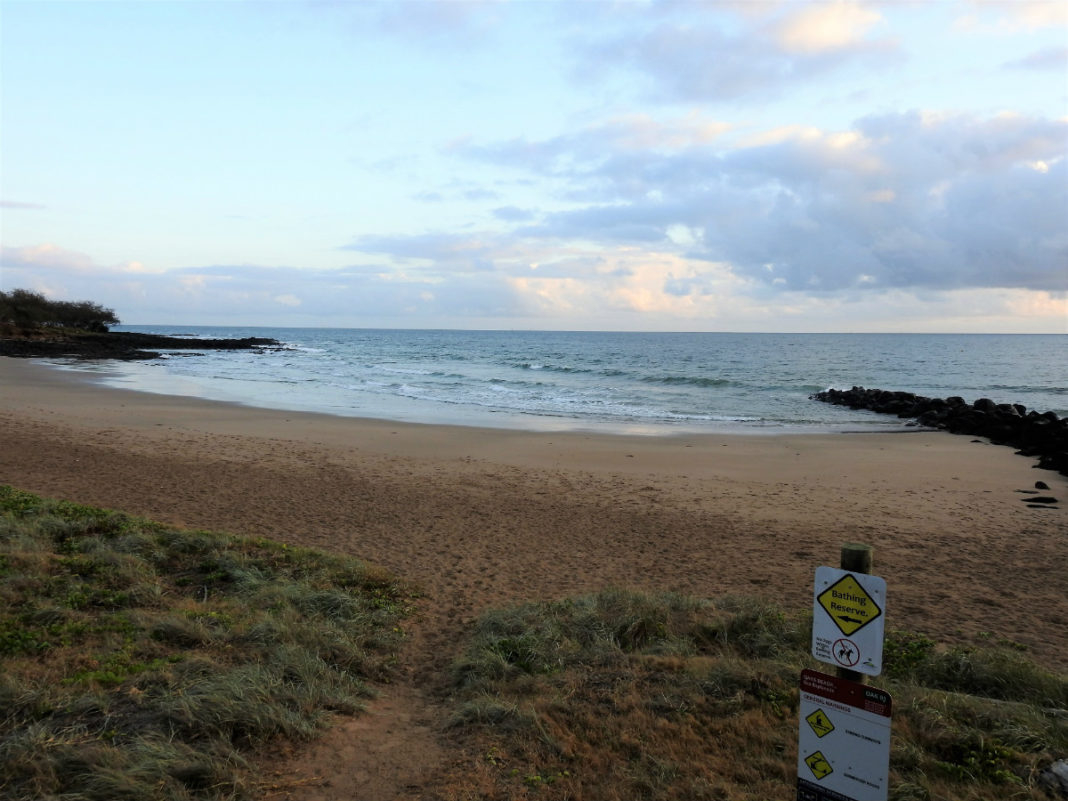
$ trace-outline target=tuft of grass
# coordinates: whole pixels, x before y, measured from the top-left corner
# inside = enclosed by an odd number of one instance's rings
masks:
[[[472,753],[493,754],[469,773],[451,772],[434,789],[442,798],[637,799],[734,799],[756,801],[793,796],[796,778],[800,670],[818,666],[810,656],[811,614],[787,612],[773,603],[752,598],[698,599],[683,596],[612,589],[579,598],[528,604],[488,612],[477,622],[466,651],[453,665],[454,712],[450,731]],[[931,638],[896,630],[887,634],[884,676],[872,682],[894,694],[890,799],[972,801],[989,798],[1045,799],[1036,782],[1040,770],[1068,752],[1068,681],[1027,661],[1019,650],[997,643],[985,647],[942,649]]]
[[[105,510],[45,498],[0,485],[0,797],[14,801],[51,797],[83,801],[98,799],[233,799],[255,797],[256,785],[242,754],[276,736],[307,738],[317,733],[332,712],[353,713],[371,693],[367,681],[388,677],[400,635],[399,622],[410,610],[411,596],[387,573],[359,562],[259,539],[249,540],[211,532],[179,530]]]

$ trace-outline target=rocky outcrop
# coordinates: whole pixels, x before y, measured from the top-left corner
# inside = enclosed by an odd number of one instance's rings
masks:
[[[930,398],[911,393],[855,387],[848,390],[831,389],[809,396],[814,400],[914,419],[921,425],[954,433],[986,437],[995,443],[1016,447],[1021,454],[1038,458],[1038,467],[1068,475],[1068,417],[1062,418],[1050,411],[1040,413],[1019,404],[997,403],[987,398],[981,398],[970,404],[960,397]]]
[[[130,332],[115,332],[99,333],[67,331],[55,332],[37,330],[28,332],[6,332],[0,338],[0,356],[39,358],[111,359],[128,360],[158,358],[162,351],[187,351],[269,349],[280,347],[281,343],[273,339],[253,337],[226,339],[199,339]]]

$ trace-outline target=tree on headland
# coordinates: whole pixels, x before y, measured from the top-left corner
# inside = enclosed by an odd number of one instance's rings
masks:
[[[0,323],[7,323],[22,328],[65,327],[100,333],[108,332],[110,325],[117,325],[120,321],[113,310],[91,301],[53,301],[36,292],[24,289],[16,289],[9,292],[0,292]]]

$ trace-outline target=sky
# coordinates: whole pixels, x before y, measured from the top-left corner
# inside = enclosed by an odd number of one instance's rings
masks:
[[[128,324],[667,331],[1068,333],[1068,3],[1058,0],[875,2],[864,1],[506,0],[75,2],[0,0],[0,289],[28,288],[55,299],[101,302]]]

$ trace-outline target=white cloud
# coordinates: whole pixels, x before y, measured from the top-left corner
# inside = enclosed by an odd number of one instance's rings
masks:
[[[492,213],[498,219],[510,222],[524,222],[533,219],[535,215],[531,210],[521,208],[514,206],[505,206],[494,209]]]
[[[0,208],[9,209],[36,210],[40,210],[48,208],[42,204],[28,202],[4,200],[5,201],[0,201]]]
[[[470,47],[490,34],[501,21],[501,11],[506,5],[505,0],[464,0],[460,2],[441,0],[408,0],[392,3],[381,3],[326,0],[314,0],[302,5],[326,18],[332,26],[357,38],[372,32],[379,36],[386,35],[422,48],[428,46],[448,50]]]
[[[443,2],[439,0],[406,0],[402,3],[369,4],[374,10],[383,29],[389,33],[417,40],[421,43],[428,41],[464,45],[483,36],[496,25],[499,19],[497,12],[503,5],[502,0],[465,0],[461,2]]]
[[[882,20],[882,16],[872,8],[844,0],[839,0],[809,5],[790,15],[775,27],[774,35],[785,51],[808,54],[848,50],[863,45],[868,31]]]
[[[511,279],[518,293],[532,297],[545,313],[564,316],[569,314],[595,318],[623,314],[681,322],[700,320],[705,324],[720,317],[725,306],[738,301],[736,290],[744,288],[745,282],[733,275],[726,266],[689,260],[676,254],[626,247],[603,250],[597,258],[597,269],[574,273],[570,268],[561,275],[545,277],[539,275],[518,276]]]
[[[822,130],[814,126],[805,126],[797,124],[792,124],[754,132],[747,133],[737,140],[736,146],[747,147],[754,147],[768,145],[774,145],[791,140],[820,139],[824,135]]]
[[[1058,70],[1063,73],[1068,67],[1068,47],[1062,46],[1053,46],[1037,50],[1022,58],[1003,63],[1003,67],[1009,69],[1044,70]]]
[[[466,156],[508,167],[530,170],[547,175],[572,175],[580,164],[586,169],[593,165],[611,160],[626,160],[632,153],[641,159],[651,153],[696,149],[710,149],[732,129],[732,125],[696,112],[692,112],[682,117],[655,118],[647,114],[637,114],[615,117],[566,134],[539,141],[517,138],[489,145],[479,145],[469,138],[448,144],[449,155]]]
[[[566,181],[572,208],[543,215],[541,222],[516,229],[516,235],[532,239],[598,242],[606,246],[633,245],[655,250],[671,247],[677,228],[702,231],[702,242],[684,249],[709,261],[730,263],[738,273],[790,289],[826,292],[858,287],[1012,287],[1056,291],[1068,288],[1068,248],[1063,223],[1068,204],[1065,153],[1068,122],[1007,113],[984,117],[938,113],[909,113],[863,118],[846,132],[794,126],[718,143],[717,149],[682,141],[675,150],[618,148],[615,128],[595,125],[576,136],[467,149],[467,155],[497,163],[509,162]]]
[[[632,150],[677,150],[682,148],[707,145],[718,139],[732,128],[731,123],[705,118],[694,110],[685,117],[661,121],[648,114],[633,114],[612,119],[591,129],[587,133],[615,149]]]
[[[628,66],[650,83],[645,97],[651,101],[735,101],[781,95],[787,88],[839,70],[884,64],[898,58],[899,46],[896,41],[871,35],[880,27],[881,15],[861,3],[839,0],[828,2],[762,4],[762,14],[724,15],[726,8],[719,4],[667,3],[654,24],[638,25],[578,44],[583,74],[599,75]]]
[[[1068,26],[1068,6],[1061,0],[969,0],[970,11],[958,17],[954,24],[955,30],[969,32],[998,32],[1008,34],[1023,31],[1031,32],[1049,28],[1063,28]]]
[[[0,252],[0,262],[8,269],[21,268],[29,270],[37,268],[67,272],[88,272],[96,266],[86,254],[63,249],[49,242],[37,245],[20,247],[3,246]]]
[[[468,235],[441,233],[430,233],[419,235],[401,235],[387,236],[364,235],[343,249],[371,254],[387,254],[395,260],[411,262],[428,262],[440,268],[447,266],[450,271],[478,271],[486,269],[493,261],[501,257],[500,245],[491,236],[478,234]]]
[[[74,274],[147,274],[161,272],[136,260],[110,265],[99,265],[87,254],[77,251],[66,249],[51,243],[19,247],[0,246],[0,265],[9,271],[22,270],[31,274],[47,272],[53,275]]]
[[[451,271],[448,262],[455,256],[445,245],[441,264],[424,242],[424,263],[407,273],[377,266],[314,270],[254,265],[205,266],[156,274],[134,275],[112,272],[38,270],[30,275],[21,267],[4,270],[15,283],[63,299],[90,299],[114,309],[126,323],[156,323],[442,327],[461,319],[470,327],[521,328],[557,327],[626,330],[819,330],[1041,331],[1064,330],[1068,304],[1068,293],[1017,289],[966,289],[932,292],[920,289],[859,286],[873,283],[859,275],[858,288],[836,293],[815,293],[770,287],[768,282],[740,274],[730,264],[697,259],[670,249],[568,244],[537,241],[501,240],[486,245],[496,255],[491,269],[478,273]]]
[[[879,189],[870,191],[865,195],[865,199],[874,203],[891,203],[896,199],[897,195],[893,189]]]

